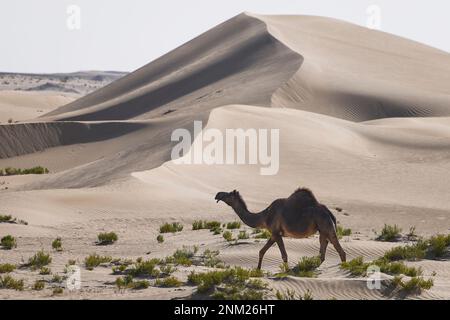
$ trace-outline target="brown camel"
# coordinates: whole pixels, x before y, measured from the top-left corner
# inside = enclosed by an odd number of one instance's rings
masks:
[[[322,262],[325,260],[325,255],[328,242],[331,242],[339,254],[341,261],[346,261],[346,255],[339,242],[336,233],[336,218],[325,205],[319,203],[313,194],[309,189],[300,188],[287,198],[274,200],[269,207],[258,213],[253,213],[249,212],[245,203],[239,193],[235,190],[231,192],[221,192],[217,193],[215,200],[224,202],[233,208],[236,213],[245,224],[253,228],[264,228],[270,230],[272,235],[264,247],[260,250],[259,255],[258,269],[260,269],[264,255],[269,248],[276,242],[280,250],[283,261],[287,264],[288,258],[282,237],[303,238],[309,237],[318,231],[320,235],[320,258]]]

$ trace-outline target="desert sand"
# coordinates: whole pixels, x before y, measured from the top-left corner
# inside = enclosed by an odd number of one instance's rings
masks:
[[[0,214],[9,214],[29,224],[0,224],[0,236],[10,234],[17,237],[17,249],[0,251],[0,263],[20,264],[42,248],[53,255],[52,272],[62,275],[68,259],[74,259],[81,268],[82,289],[53,296],[50,283],[42,292],[29,289],[35,280],[52,278],[27,269],[18,269],[10,274],[27,282],[25,291],[0,290],[3,299],[42,298],[85,299],[156,299],[189,298],[195,288],[186,284],[177,289],[151,286],[147,289],[117,291],[110,266],[100,266],[89,272],[83,265],[84,258],[92,253],[127,259],[165,257],[184,245],[221,251],[219,257],[228,266],[256,267],[258,252],[265,242],[251,238],[232,245],[207,230],[193,231],[190,226],[194,220],[203,219],[227,222],[239,219],[228,206],[214,202],[216,192],[238,189],[253,212],[261,210],[277,198],[286,197],[300,186],[311,188],[321,202],[330,208],[341,225],[352,229],[353,235],[342,238],[341,243],[349,259],[361,256],[370,261],[379,257],[396,243],[375,241],[376,233],[386,224],[398,224],[406,233],[413,225],[421,237],[450,232],[450,183],[450,54],[403,38],[328,18],[308,16],[264,16],[244,13],[227,21],[140,69],[78,99],[66,92],[0,91],[0,168],[11,166],[25,168],[39,165],[49,169],[51,174],[0,177]],[[253,128],[280,129],[280,169],[277,175],[261,176],[257,165],[180,165],[171,161],[171,132],[180,127],[193,132],[193,120],[203,121],[204,129]],[[267,296],[272,299],[276,290],[292,289],[301,294],[309,289],[315,299],[397,299],[378,290],[367,289],[365,277],[353,277],[339,267],[340,260],[334,248],[329,247],[326,261],[320,266],[317,278],[288,277],[279,281],[270,276],[263,278],[273,290]],[[424,276],[434,278],[433,289],[407,298],[418,299],[450,299],[450,263],[446,260],[424,260],[406,264],[423,268]],[[291,267],[303,256],[316,256],[319,251],[319,239],[315,236],[308,239],[285,239]],[[275,245],[266,254],[262,269],[276,274],[282,261]],[[183,231],[165,235],[164,244],[156,241],[160,224],[177,221],[184,225]],[[97,233],[115,231],[120,239],[110,246],[95,246]],[[205,270],[205,267],[179,267],[174,275],[184,281],[191,270]],[[62,237],[63,252],[52,251],[51,242],[57,237]],[[10,117],[21,121],[5,125]]]

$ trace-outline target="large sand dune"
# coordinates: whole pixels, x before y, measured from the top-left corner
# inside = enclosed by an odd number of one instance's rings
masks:
[[[236,246],[228,245],[222,238],[207,231],[191,231],[188,225],[197,219],[229,221],[237,218],[229,208],[212,200],[216,192],[239,189],[252,211],[262,210],[275,198],[286,197],[299,186],[308,186],[329,208],[344,207],[343,213],[333,209],[340,223],[357,233],[342,240],[349,258],[360,256],[374,260],[395,244],[374,241],[374,232],[387,223],[400,225],[405,231],[415,225],[419,234],[426,236],[449,231],[450,104],[450,54],[395,36],[327,18],[303,16],[265,16],[241,14],[121,79],[64,106],[32,120],[0,126],[0,166],[27,167],[41,165],[52,170],[49,176],[0,177],[0,210],[30,222],[27,226],[0,224],[0,235],[8,233],[19,237],[18,248],[10,252],[0,251],[1,260],[16,263],[43,247],[48,251],[52,239],[62,235],[65,250],[54,257],[53,269],[60,273],[68,259],[77,259],[81,263],[86,255],[95,252],[126,258],[165,256],[184,244],[221,250],[220,258],[227,264],[254,267],[261,244],[252,239]],[[275,176],[261,176],[258,165],[180,165],[171,161],[171,133],[178,128],[186,128],[192,133],[194,120],[203,121],[204,129],[252,128],[280,129],[280,170]],[[339,268],[337,253],[331,247],[317,279],[288,278],[282,281],[266,280],[276,289],[311,290],[315,298],[362,299],[393,298],[367,288],[364,278],[353,278]],[[187,297],[193,287],[182,287],[181,291],[158,288],[117,294],[110,269],[98,268],[91,272],[83,270],[83,289],[70,298],[158,298]],[[425,277],[436,271],[435,286],[419,298],[450,298],[450,282],[447,261],[424,260],[410,264],[424,268]],[[318,254],[318,238],[286,241],[291,264],[302,256]],[[167,236],[163,244],[156,243],[159,225],[168,221],[180,221],[186,225],[183,232]],[[120,241],[112,246],[96,247],[92,244],[99,231],[117,231]],[[281,260],[277,249],[271,248],[266,257],[263,268],[276,273]],[[3,297],[42,297],[39,292],[2,292]],[[39,277],[19,269],[17,274],[31,281]],[[176,274],[184,280],[191,269],[181,268]]]

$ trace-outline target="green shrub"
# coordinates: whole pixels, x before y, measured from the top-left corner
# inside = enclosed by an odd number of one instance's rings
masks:
[[[0,274],[7,273],[9,273],[15,270],[16,268],[16,266],[15,265],[6,263],[7,264],[0,264]]]
[[[217,221],[195,220],[192,225],[192,230],[196,230],[207,229],[211,231],[216,230],[214,229],[220,228],[221,223]]]
[[[260,233],[255,236],[255,239],[270,239],[271,237],[272,236],[270,231],[265,229]]]
[[[149,288],[150,284],[147,280],[144,280],[134,281],[132,275],[127,275],[129,276],[117,278],[115,282],[119,290],[129,288],[129,289],[138,290]]]
[[[283,262],[279,267],[280,268],[280,272],[274,275],[278,278],[284,278],[291,274],[292,274],[292,272],[288,264],[288,263]]]
[[[11,235],[7,235],[2,238],[0,243],[3,248],[9,250],[13,249],[13,248],[17,247],[16,239],[12,236]]]
[[[317,269],[321,264],[321,262],[320,257],[302,257],[301,259],[293,270],[294,274],[301,277],[315,277],[317,273]]]
[[[261,281],[256,281],[250,277],[255,272],[239,267],[235,267],[218,271],[217,270],[201,273],[197,273],[192,271],[188,277],[188,283],[192,284],[197,286],[197,292],[201,294],[207,294],[216,299],[236,300],[237,299],[261,299],[265,296],[263,291],[267,286]]]
[[[407,235],[406,236],[409,241],[414,241],[418,239],[418,236],[416,232],[416,228],[415,226],[411,226],[409,231]]]
[[[338,225],[336,229],[336,233],[339,239],[340,239],[344,236],[350,236],[352,234],[352,230],[348,228],[343,228],[342,226]]]
[[[276,295],[277,299],[280,300],[313,300],[313,297],[311,292],[308,288],[306,291],[303,295],[296,294],[296,292],[292,290],[288,289],[284,292],[282,292],[277,290]]]
[[[205,250],[202,256],[202,261],[205,266],[210,267],[224,267],[223,263],[218,257],[218,255],[221,253],[217,250],[218,251],[213,251],[209,249],[208,249],[206,250]]]
[[[178,265],[189,266],[191,266],[193,263],[192,259],[197,251],[198,251],[198,247],[194,247],[194,249],[190,249],[189,247],[183,246],[183,248],[181,249],[177,249],[174,253],[173,255],[174,263]]]
[[[135,277],[140,276],[144,276],[157,277],[161,271],[155,267],[160,263],[159,259],[154,258],[146,261],[142,261],[142,260],[136,262],[129,272],[131,276]]]
[[[231,284],[226,284],[224,288],[219,289],[211,295],[212,298],[218,300],[263,300],[264,298],[264,293],[260,291],[255,289],[242,287],[241,285]]]
[[[161,287],[168,287],[166,288],[173,287],[179,287],[183,284],[182,283],[178,278],[171,276],[166,278],[156,280],[155,285]]]
[[[13,219],[11,215],[0,215],[0,223],[8,223],[13,222]]]
[[[52,244],[52,248],[57,251],[62,251],[62,239],[59,237],[54,240],[53,240]]]
[[[227,223],[226,228],[229,229],[239,229],[241,226],[241,222],[239,221],[233,221],[235,222],[231,222]]]
[[[415,244],[404,246],[398,246],[393,248],[389,250],[384,254],[383,258],[389,261],[409,260],[410,261],[419,260],[425,257],[427,245],[424,241],[420,241]]]
[[[58,295],[63,294],[64,290],[62,287],[55,287],[53,290],[53,295]]]
[[[8,167],[4,169],[0,170],[0,176],[6,175],[5,176],[19,175],[38,174],[48,174],[49,170],[46,168],[39,166],[31,168],[27,169],[24,169]]]
[[[450,244],[450,235],[446,236],[441,234],[431,237],[428,241],[429,246],[428,251],[432,257],[440,257],[444,256],[447,250],[447,248]]]
[[[410,267],[406,266],[403,262],[390,262],[384,259],[379,259],[374,261],[370,264],[376,265],[379,267],[381,272],[392,275],[396,275],[403,274],[411,277],[415,277],[421,275],[422,273],[422,269],[420,268]]]
[[[160,227],[160,233],[172,233],[179,232],[183,230],[183,226],[181,223],[175,222],[173,223],[166,223],[161,226]]]
[[[109,256],[101,256],[97,254],[91,254],[90,256],[86,257],[84,262],[87,270],[93,270],[93,269],[101,264],[106,263],[110,263],[112,260],[113,259]]]
[[[145,280],[140,280],[136,281],[133,281],[131,284],[131,289],[136,290],[140,290],[148,288],[150,285],[149,281]]]
[[[121,274],[125,272],[127,268],[127,266],[123,264],[122,264],[118,266],[113,266],[112,269],[112,273],[115,274]]]
[[[249,272],[249,277],[256,278],[263,277],[264,275],[263,271],[260,269],[258,269],[254,268],[256,269],[250,269]]]
[[[160,268],[161,273],[165,275],[169,275],[176,271],[177,269],[175,268],[171,265],[161,265]]]
[[[223,237],[226,241],[230,242],[234,240],[232,233],[230,231],[226,231],[223,233]]]
[[[379,259],[371,262],[366,263],[363,261],[363,257],[358,257],[350,261],[341,263],[341,268],[350,272],[351,275],[356,276],[364,276],[367,274],[367,270],[369,266],[374,265],[379,267],[381,272],[392,275],[402,274],[413,277],[418,276],[422,274],[422,270],[419,268],[410,267],[406,266],[403,262],[392,262],[384,258]]]
[[[101,245],[108,245],[112,244],[118,240],[118,237],[116,233],[112,232],[107,232],[109,233],[102,233],[98,234],[98,244]]]
[[[0,289],[13,289],[18,291],[22,291],[24,288],[24,279],[18,280],[15,279],[9,275],[4,275],[6,276],[0,276]]]
[[[403,281],[402,277],[398,276],[391,280],[391,286],[394,288],[400,288],[401,291],[407,294],[419,294],[424,290],[428,290],[432,288],[434,284],[434,283],[433,279],[430,279],[426,280],[422,277],[412,277],[407,282]]]
[[[434,283],[433,279],[430,279],[426,280],[422,277],[413,277],[408,281],[403,283],[402,287],[404,291],[411,292],[420,292],[423,290],[429,290],[434,284]]]
[[[385,224],[380,234],[377,238],[377,240],[381,241],[392,242],[398,241],[401,237],[401,231],[403,230],[396,225],[389,225]]]
[[[240,240],[249,239],[249,236],[247,232],[245,231],[240,231],[238,235],[238,239]]]
[[[32,287],[33,290],[40,291],[44,289],[45,287],[45,281],[41,280],[37,280],[37,282],[36,280]]]
[[[162,236],[161,234],[157,236],[157,239],[158,243],[163,243],[164,241],[164,239],[163,234]]]
[[[367,270],[368,264],[364,263],[363,258],[362,256],[361,256],[346,262],[342,262],[340,266],[342,270],[343,269],[349,271],[351,275],[356,276],[361,276],[365,275]]]
[[[51,280],[52,283],[62,283],[63,279],[60,275],[56,274],[54,274]]]
[[[51,274],[51,270],[50,268],[43,266],[45,267],[41,267],[39,273],[41,275],[47,275]]]
[[[39,269],[50,264],[52,261],[51,255],[46,253],[42,250],[40,250],[33,256],[29,258],[27,266],[28,266],[34,269]]]

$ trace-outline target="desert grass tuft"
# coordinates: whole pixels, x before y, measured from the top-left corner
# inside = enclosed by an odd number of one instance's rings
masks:
[[[239,229],[241,226],[241,222],[239,221],[232,221],[234,222],[229,222],[226,224],[226,228],[229,229]]]
[[[156,286],[169,288],[176,287],[180,287],[183,283],[177,278],[173,276],[172,276],[161,279],[157,279],[155,283]]]
[[[84,261],[85,267],[88,270],[92,270],[100,265],[104,263],[109,263],[112,261],[112,257],[108,256],[101,256],[97,254],[92,254],[87,257],[86,257]]]
[[[40,268],[39,273],[41,275],[50,275],[51,273],[51,269],[45,266],[44,266]]]
[[[261,233],[257,233],[255,236],[255,239],[270,239],[271,237],[272,236],[270,231],[265,229],[264,229],[259,232]]]
[[[183,226],[182,224],[178,222],[173,222],[175,223],[166,223],[161,226],[160,227],[160,233],[174,233],[179,232],[183,230]]]
[[[188,277],[188,283],[197,286],[197,294],[208,295],[214,299],[231,300],[261,300],[264,296],[264,291],[267,286],[260,280],[251,279],[252,277],[253,271],[238,267],[234,267],[221,270],[217,270],[201,273],[192,272]]]
[[[45,287],[45,281],[41,280],[37,280],[37,282],[36,280],[32,287],[32,290],[39,291],[43,290]]]
[[[156,266],[160,263],[160,259],[159,259],[154,258],[146,261],[141,260],[137,261],[136,262],[131,268],[128,273],[133,277],[143,277],[141,276],[155,277],[159,276],[160,272],[160,270]]]
[[[401,237],[401,233],[402,229],[396,225],[389,225],[385,224],[379,235],[377,236],[376,240],[381,241],[389,242],[393,242],[398,241]]]
[[[197,220],[193,222],[192,226],[192,230],[198,230],[207,229],[211,231],[213,231],[217,229],[220,229],[221,223],[218,221],[217,221],[198,220]]]
[[[244,230],[240,231],[239,230],[238,239],[241,240],[249,239],[249,237],[248,233]]]
[[[317,269],[321,264],[321,262],[320,257],[302,257],[296,266],[292,269],[293,275],[301,277],[316,277],[317,275]]]
[[[48,265],[52,262],[52,259],[50,255],[42,250],[41,250],[36,253],[36,254],[29,258],[28,262],[25,266],[30,267],[33,269],[39,269]]]
[[[12,264],[7,263],[5,264],[0,264],[0,274],[9,273],[15,270],[16,268],[16,266]]]
[[[40,166],[36,166],[36,167],[25,169],[15,168],[9,167],[2,169],[0,169],[0,176],[24,175],[33,174],[48,174],[49,170],[46,168]]]
[[[24,289],[24,281],[23,279],[19,280],[14,279],[12,276],[8,275],[3,275],[5,276],[0,276],[0,289],[13,289],[19,291],[23,291]]]
[[[8,235],[1,238],[0,243],[3,248],[7,250],[10,250],[17,247],[17,243],[15,237],[11,236],[12,235]]]
[[[228,242],[230,242],[236,239],[233,238],[233,234],[230,231],[226,230],[228,231],[224,231],[222,235],[223,235],[223,238]]]
[[[109,245],[115,243],[118,239],[118,237],[116,233],[114,232],[108,232],[106,233],[102,233],[98,234],[98,244],[101,245]]]
[[[285,291],[281,291],[277,290],[276,294],[276,298],[279,300],[313,300],[313,296],[310,290],[308,289],[305,291],[303,295],[299,294],[298,294],[293,290],[288,289]]]
[[[0,223],[10,223],[14,221],[11,215],[0,215]]]
[[[345,228],[339,225],[338,225],[336,229],[336,233],[339,239],[340,239],[344,236],[350,236],[352,234],[352,230],[349,228]]]
[[[135,281],[131,275],[128,275],[124,277],[120,277],[116,279],[115,283],[119,290],[126,289],[140,290],[148,288],[150,284],[148,280],[139,280]]]
[[[52,248],[57,251],[61,251],[63,250],[62,247],[62,239],[59,237],[58,237],[54,240],[53,240],[52,244]]]

